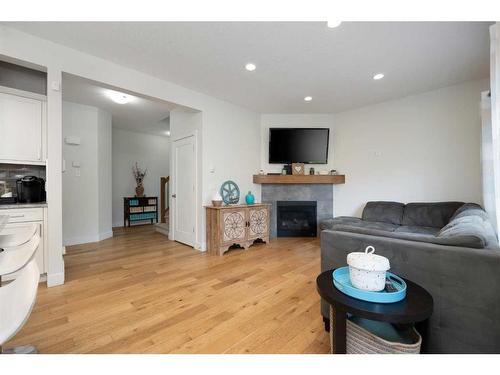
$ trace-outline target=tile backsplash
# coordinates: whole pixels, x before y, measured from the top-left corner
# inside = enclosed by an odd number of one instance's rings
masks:
[[[45,181],[46,177],[46,166],[27,165],[11,164],[6,164],[0,163],[0,196],[7,192],[12,191],[13,195],[16,196],[16,182],[18,179],[28,175],[43,178]]]

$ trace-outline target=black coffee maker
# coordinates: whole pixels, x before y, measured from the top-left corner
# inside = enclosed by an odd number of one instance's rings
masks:
[[[26,176],[16,181],[17,195],[17,199],[18,203],[33,203],[42,202],[46,201],[45,183],[44,179],[34,176]]]

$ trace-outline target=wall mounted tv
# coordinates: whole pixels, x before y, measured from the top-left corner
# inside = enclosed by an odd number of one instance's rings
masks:
[[[310,164],[326,164],[328,160],[329,128],[269,128],[269,163],[275,164],[305,163]]]

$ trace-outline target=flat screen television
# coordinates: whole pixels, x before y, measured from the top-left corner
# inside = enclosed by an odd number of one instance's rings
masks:
[[[305,163],[310,164],[326,164],[328,160],[329,128],[270,128],[269,133],[269,163],[275,164]]]

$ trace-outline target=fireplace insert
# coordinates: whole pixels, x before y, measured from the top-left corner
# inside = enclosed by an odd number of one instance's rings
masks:
[[[317,201],[277,201],[277,237],[317,237]]]

